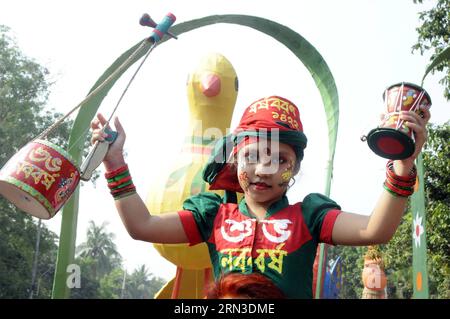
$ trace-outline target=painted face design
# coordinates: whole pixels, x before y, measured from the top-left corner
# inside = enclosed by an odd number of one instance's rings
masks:
[[[279,185],[280,187],[285,186],[286,186],[290,183],[289,182],[293,176],[294,161],[292,159],[289,163],[289,166],[285,168],[284,172],[281,175],[281,182]]]
[[[243,147],[237,155],[237,160],[238,164],[237,177],[240,185],[246,196],[257,202],[265,203],[280,198],[286,191],[292,178],[295,173],[295,167],[296,159],[294,151],[289,145],[280,143],[278,148],[263,148],[260,144],[253,143]]]
[[[238,178],[240,184],[244,191],[248,190],[250,184],[249,179],[247,172],[244,171],[239,173]]]

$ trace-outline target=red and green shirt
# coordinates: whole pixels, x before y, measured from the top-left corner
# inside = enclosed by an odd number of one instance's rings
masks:
[[[340,212],[340,208],[334,201],[323,195],[314,193],[306,196],[302,202],[290,206],[286,195],[270,206],[264,219],[259,221],[249,214],[246,203],[244,198],[239,204],[229,203],[223,203],[223,199],[215,193],[201,193],[191,197],[184,202],[183,210],[178,212],[191,246],[205,241],[208,248],[216,280],[221,274],[233,271],[245,273],[259,272],[270,278],[285,294],[289,298],[312,298],[313,263],[315,258],[317,245],[321,242],[332,244],[332,230],[336,219]]]

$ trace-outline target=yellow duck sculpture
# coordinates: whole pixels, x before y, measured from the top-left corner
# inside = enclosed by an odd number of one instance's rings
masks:
[[[203,181],[202,172],[216,140],[226,134],[230,125],[238,91],[238,81],[236,73],[230,62],[222,54],[214,53],[208,55],[201,60],[195,71],[190,74],[187,83],[187,89],[189,105],[189,128],[185,135],[186,139],[173,170],[167,174],[163,175],[160,183],[154,183],[148,194],[146,204],[150,212],[155,215],[182,210],[183,201],[192,195],[208,190],[208,184]],[[154,246],[161,255],[169,261],[177,266],[176,276],[171,280],[154,296],[158,299],[204,298],[205,287],[212,279],[211,266],[207,245],[203,243],[193,246],[186,244],[154,244]]]

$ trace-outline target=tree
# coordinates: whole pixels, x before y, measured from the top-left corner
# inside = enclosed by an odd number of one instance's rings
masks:
[[[107,232],[105,228],[107,224],[103,223],[102,225],[98,226],[91,220],[87,232],[87,241],[77,246],[78,257],[85,258],[90,258],[93,260],[92,267],[93,278],[98,280],[115,268],[120,266],[121,262],[121,257],[117,250],[116,246],[113,240],[115,237],[113,233]]]
[[[1,198],[0,200],[0,298],[28,298],[30,293],[31,285],[31,270],[37,231],[37,226],[32,217],[22,213],[10,204]],[[34,292],[35,298],[49,298],[52,287],[53,276],[57,250],[56,241],[58,236],[43,226],[41,233],[41,237],[40,256],[37,268],[37,287]]]
[[[424,162],[426,195],[427,213],[427,221],[426,225],[427,237],[427,246],[430,283],[430,296],[434,298],[450,298],[450,193],[450,120],[446,123],[439,126],[431,126],[429,129],[429,136],[426,149],[423,154]]]
[[[79,257],[75,259],[75,264],[80,267],[80,288],[74,288],[71,290],[70,299],[96,299],[100,298],[98,291],[100,286],[100,282],[95,276],[93,269],[97,266],[97,261],[88,255],[87,257]]]
[[[113,298],[117,293],[114,291],[112,283],[115,280],[118,268],[120,271],[122,256],[118,253],[114,239],[114,235],[106,230],[106,222],[99,226],[90,220],[86,241],[79,245],[76,250],[77,252],[75,263],[80,266],[81,276],[81,287],[72,289],[71,296],[72,299],[86,299]]]
[[[126,282],[125,293],[124,297],[128,299],[152,299],[165,283],[163,279],[158,277],[154,277],[148,270],[145,265],[142,265],[135,270],[129,277]]]
[[[121,299],[123,296],[122,292],[123,288],[124,281],[128,275],[124,269],[119,268],[115,268],[108,274],[103,277],[100,281],[99,294],[99,298],[106,299]]]
[[[13,40],[8,34],[9,28],[0,25],[0,168],[4,165],[8,159],[29,141],[51,124],[60,114],[44,109],[48,96],[48,90],[51,84],[47,81],[48,70],[24,55]],[[0,298],[28,298],[31,286],[31,268],[35,245],[37,229],[35,219],[23,213],[1,197],[0,199]],[[56,244],[57,236],[43,226],[41,234],[41,240],[40,255],[38,260],[36,290],[34,293],[36,297],[49,298],[52,286],[52,282],[56,257]],[[56,131],[51,140],[56,143],[63,146],[69,135],[68,130],[70,123],[65,123]]]
[[[430,61],[434,60],[439,53],[449,47],[450,35],[450,0],[438,0],[436,6],[430,10],[421,12],[419,14],[419,18],[422,23],[417,29],[418,35],[418,41],[412,48],[412,52],[419,50],[421,55],[431,50],[431,54]],[[444,96],[448,99],[450,99],[450,60],[447,59],[441,63],[435,69],[444,73],[444,77],[439,81],[444,87]],[[414,3],[422,3],[422,0],[414,0]]]

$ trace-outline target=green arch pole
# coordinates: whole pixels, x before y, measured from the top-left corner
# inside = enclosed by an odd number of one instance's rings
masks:
[[[417,190],[413,195],[411,199],[411,209],[413,221],[412,225],[413,239],[412,245],[413,249],[413,298],[418,299],[429,299],[427,260],[426,224],[425,194],[424,191],[424,174],[422,154],[419,154],[418,158],[416,159],[417,173],[419,180],[419,186]],[[415,226],[414,220],[421,220],[421,224],[424,229],[422,235]],[[414,232],[421,237],[417,246],[414,236]]]
[[[422,154],[420,154],[416,160],[418,183],[419,186],[417,190],[411,198],[411,209],[413,222],[411,231],[413,240],[412,244],[413,250],[413,298],[422,299],[428,299],[429,297],[428,275],[427,268],[427,252],[426,227],[425,186],[423,160]],[[425,79],[429,73],[436,69],[440,64],[450,60],[450,46],[439,53],[429,65],[428,65],[422,78],[421,86],[423,87]],[[421,235],[420,232],[415,226],[414,221],[418,222],[419,220],[424,230]],[[418,243],[414,238],[414,233],[417,233],[415,235],[420,237]]]
[[[129,59],[142,43],[138,43],[119,57],[104,73],[97,81],[91,89],[89,93],[99,88],[98,92],[90,97],[80,109],[72,128],[68,146],[69,152],[80,167],[82,159],[83,150],[90,124],[98,109],[102,101],[114,84],[127,69],[150,49],[151,44],[149,43],[138,50],[133,59]],[[52,298],[58,299],[70,297],[70,286],[67,282],[72,274],[67,272],[68,266],[74,263],[79,198],[79,186],[73,195],[63,208],[58,252],[52,292]],[[101,87],[107,78],[108,84]]]
[[[337,134],[339,111],[339,106],[337,90],[333,76],[325,61],[318,51],[305,39],[300,35],[287,27],[270,20],[258,17],[243,15],[214,15],[177,24],[170,29],[173,34],[178,35],[206,26],[218,23],[226,23],[247,26],[270,36],[288,48],[305,66],[309,71],[321,95],[326,114],[329,133],[329,155],[327,173],[327,194],[329,194]],[[71,294],[66,282],[68,277],[67,266],[74,260],[76,225],[78,210],[78,205],[74,203],[80,199],[75,195],[64,208],[60,240],[54,284],[53,298],[66,298]],[[89,125],[95,114],[101,102],[117,79],[124,73],[120,72],[115,79],[98,94],[94,96],[90,102],[81,109],[75,121],[69,142],[70,154],[81,162],[82,149]],[[140,42],[117,59],[111,67],[107,69],[94,86],[91,91],[95,89],[101,82],[114,72],[118,67],[140,44]],[[150,47],[146,47],[136,58],[133,63],[145,54]],[[161,43],[168,40],[164,39]]]

